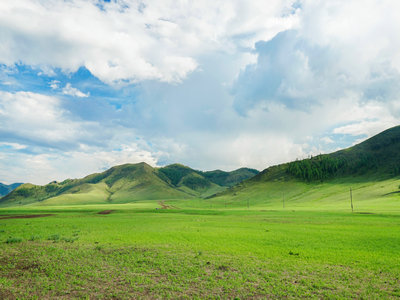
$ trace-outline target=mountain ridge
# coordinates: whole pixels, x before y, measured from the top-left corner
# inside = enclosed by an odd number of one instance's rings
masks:
[[[145,162],[134,164],[125,164],[113,167],[103,172],[90,174],[80,179],[67,179],[61,182],[54,181],[42,186],[25,183],[9,194],[0,199],[0,205],[20,205],[38,202],[48,203],[69,204],[79,203],[79,197],[85,198],[84,203],[126,203],[139,200],[182,199],[197,197],[204,197],[219,192],[236,183],[235,180],[246,179],[257,174],[258,170],[243,168],[229,172],[221,171],[225,178],[216,183],[211,173],[195,170],[180,164],[174,164],[163,167],[153,168]]]
[[[8,194],[13,190],[19,186],[23,184],[24,183],[16,183],[10,184],[8,185],[0,182],[0,197],[4,196]]]

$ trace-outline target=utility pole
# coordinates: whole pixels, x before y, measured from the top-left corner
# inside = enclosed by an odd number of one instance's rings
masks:
[[[351,207],[353,213],[353,207],[352,194],[352,189],[350,186],[350,193]]]
[[[283,208],[285,208],[285,196],[283,192]]]

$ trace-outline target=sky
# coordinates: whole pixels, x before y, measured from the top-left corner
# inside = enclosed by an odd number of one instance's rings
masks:
[[[322,153],[327,153],[350,146],[400,123],[400,2],[396,0],[228,0],[173,1],[99,0],[17,0],[0,2],[0,183],[25,182],[45,184],[51,181],[82,177],[119,164],[145,162],[153,166],[181,163],[200,170],[233,170],[243,166],[263,170],[269,166]]]

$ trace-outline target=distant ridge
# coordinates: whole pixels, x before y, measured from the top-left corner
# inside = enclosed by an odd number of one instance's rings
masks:
[[[23,184],[21,183],[15,183],[8,185],[1,183],[0,184],[0,197],[7,195],[9,193],[19,186]]]
[[[0,205],[22,205],[37,202],[50,205],[111,203],[127,203],[140,200],[181,199],[197,197],[206,197],[221,191],[243,180],[258,174],[258,170],[243,168],[230,172],[226,172],[218,170],[206,172],[195,170],[180,164],[174,164],[160,168],[154,168],[143,162],[135,164],[126,164],[113,167],[101,173],[92,174],[80,179],[68,179],[61,182],[55,181],[43,186],[28,184],[23,184],[7,195],[0,199]]]

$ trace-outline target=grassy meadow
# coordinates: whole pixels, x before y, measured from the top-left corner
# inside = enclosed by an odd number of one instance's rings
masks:
[[[267,192],[248,189],[249,202],[244,195],[235,202],[235,196],[188,200],[142,201],[129,204],[81,205],[60,206],[58,202],[53,206],[33,205],[0,209],[0,298],[64,298],[79,297],[102,298],[346,298],[400,298],[400,194],[393,192],[398,190],[399,181],[394,179],[366,185],[362,182],[321,184],[321,186],[292,182],[290,188],[272,184]],[[355,212],[351,214],[348,190],[351,184],[353,191]],[[35,218],[20,218],[24,216],[38,214],[44,216]],[[286,190],[285,209],[281,196]]]

